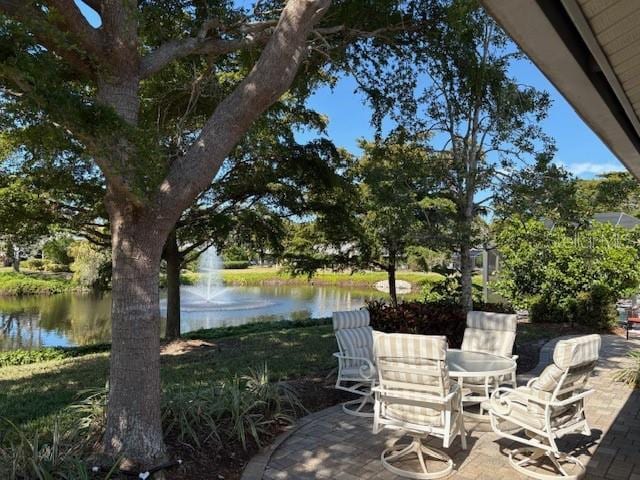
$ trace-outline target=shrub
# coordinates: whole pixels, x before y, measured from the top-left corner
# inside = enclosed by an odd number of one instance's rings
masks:
[[[528,308],[533,321],[570,321],[593,326],[606,326],[611,320],[612,310],[608,307],[615,299],[637,289],[640,279],[640,272],[637,268],[640,256],[637,246],[637,238],[640,230],[627,230],[609,225],[597,223],[585,229],[567,228],[560,226],[548,230],[541,222],[532,220],[524,223],[515,220],[506,224],[499,234],[497,241],[501,256],[501,268],[498,279],[493,285],[496,291],[519,307]]]
[[[31,259],[24,260],[21,264],[22,268],[26,270],[35,271],[44,271],[45,262],[41,259],[33,258],[29,258]]]
[[[68,272],[70,271],[69,266],[65,264],[55,263],[47,261],[45,261],[44,266],[44,270],[48,272],[58,273],[59,272]]]
[[[466,315],[464,309],[457,305],[447,302],[400,302],[396,308],[381,301],[371,301],[366,304],[371,316],[371,325],[376,330],[388,333],[405,333],[431,335],[446,335],[450,348],[460,348],[466,324]]]
[[[249,441],[261,446],[284,426],[291,425],[299,414],[305,411],[296,394],[285,382],[270,382],[267,366],[264,366],[243,376],[231,375],[225,379],[205,388],[195,391],[179,391],[166,393],[163,408],[163,421],[165,434],[177,436],[179,440],[195,448],[210,441],[220,446],[232,441],[237,442],[245,449],[249,446]]]
[[[608,288],[600,285],[595,285],[588,291],[580,292],[573,298],[559,300],[552,298],[546,298],[542,296],[535,296],[531,301],[531,305],[529,309],[529,317],[533,323],[574,323],[604,329],[615,325],[617,320],[615,306],[616,295]]]
[[[35,295],[40,294],[47,295],[61,293],[69,289],[70,285],[66,281],[59,279],[46,279],[14,272],[0,272],[0,295],[12,295],[16,296],[27,295]]]
[[[72,358],[84,355],[101,352],[108,351],[110,347],[108,344],[95,344],[78,347],[45,347],[31,350],[21,349],[10,351],[0,352],[0,367],[31,364],[51,360],[61,360],[67,358]]]
[[[69,247],[75,242],[71,237],[59,237],[47,241],[43,246],[43,252],[45,259],[55,264],[65,265],[68,266],[73,260],[68,251]]]
[[[614,380],[625,383],[633,388],[640,387],[640,350],[633,350],[626,355],[633,361],[630,367],[623,368],[614,374]]]
[[[447,302],[458,303],[462,293],[461,274],[457,271],[446,268],[442,268],[437,271],[443,276],[442,280],[435,282],[427,283],[423,284],[422,293],[426,302]],[[480,302],[482,297],[482,287],[474,283],[472,286],[472,297],[474,302]]]
[[[396,308],[382,301],[368,301],[367,305],[371,318],[371,324],[374,329],[388,333],[405,333],[429,335],[443,335],[447,337],[450,348],[460,348],[466,326],[466,314],[463,308],[457,304],[445,301],[437,302],[400,302]],[[513,313],[512,309],[508,306],[501,304],[485,303],[479,302],[474,304],[474,309],[503,313]]]
[[[98,438],[88,434],[80,429],[61,425],[57,419],[47,428],[33,432],[18,426],[5,419],[0,419],[2,425],[0,439],[0,478],[11,480],[34,479],[80,479],[99,478],[107,480],[114,477],[118,464],[113,465],[111,469],[104,475],[96,476],[90,469],[84,459]]]
[[[617,317],[615,307],[616,295],[607,287],[600,285],[594,285],[590,291],[586,292],[580,292],[575,301],[571,313],[571,320],[576,323],[599,328],[606,328],[614,326],[617,321]]]
[[[69,248],[69,254],[73,259],[70,268],[73,273],[73,281],[82,287],[97,289],[107,289],[110,282],[111,274],[110,267],[111,263],[109,253],[105,250],[100,250],[96,247],[87,241],[76,241]]]
[[[244,269],[248,268],[250,264],[249,261],[241,260],[230,260],[228,261],[224,261],[223,266],[224,269]]]

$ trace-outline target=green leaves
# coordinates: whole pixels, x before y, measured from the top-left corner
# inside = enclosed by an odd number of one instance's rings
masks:
[[[565,311],[566,319],[572,319],[579,302],[595,302],[609,305],[617,298],[636,290],[640,282],[640,273],[637,268],[640,257],[638,250],[638,230],[631,231],[605,224],[597,223],[588,228],[578,229],[559,226],[548,229],[541,222],[533,220],[522,222],[514,219],[498,234],[497,242],[501,257],[501,269],[494,288],[518,307],[530,307],[539,303],[554,305]],[[578,315],[576,320],[586,323],[609,319],[609,313],[605,319],[590,319]]]

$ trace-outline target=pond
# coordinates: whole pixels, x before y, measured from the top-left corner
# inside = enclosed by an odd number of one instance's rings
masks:
[[[199,329],[285,319],[318,318],[330,316],[333,311],[355,309],[363,306],[366,299],[381,296],[379,292],[371,290],[355,290],[341,287],[283,285],[279,286],[229,287],[223,289],[212,305],[204,307],[193,299],[189,287],[183,287],[181,331],[186,332]],[[69,346],[108,342],[110,338],[110,321],[111,299],[109,294],[99,295],[66,294],[52,296],[0,297],[0,350],[13,350],[19,348],[37,348],[43,346]],[[161,303],[161,310],[164,315],[164,299]]]

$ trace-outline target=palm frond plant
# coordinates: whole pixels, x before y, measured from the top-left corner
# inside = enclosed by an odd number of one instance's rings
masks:
[[[640,387],[640,349],[629,352],[627,355],[632,361],[631,365],[621,369],[613,375],[615,381],[623,382],[634,388]]]

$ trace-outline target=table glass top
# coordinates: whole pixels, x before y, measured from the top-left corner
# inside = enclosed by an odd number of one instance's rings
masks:
[[[514,360],[486,353],[478,352],[463,351],[455,349],[448,349],[446,362],[450,373],[455,374],[475,373],[480,374],[488,372],[499,372],[513,368],[515,364]]]

